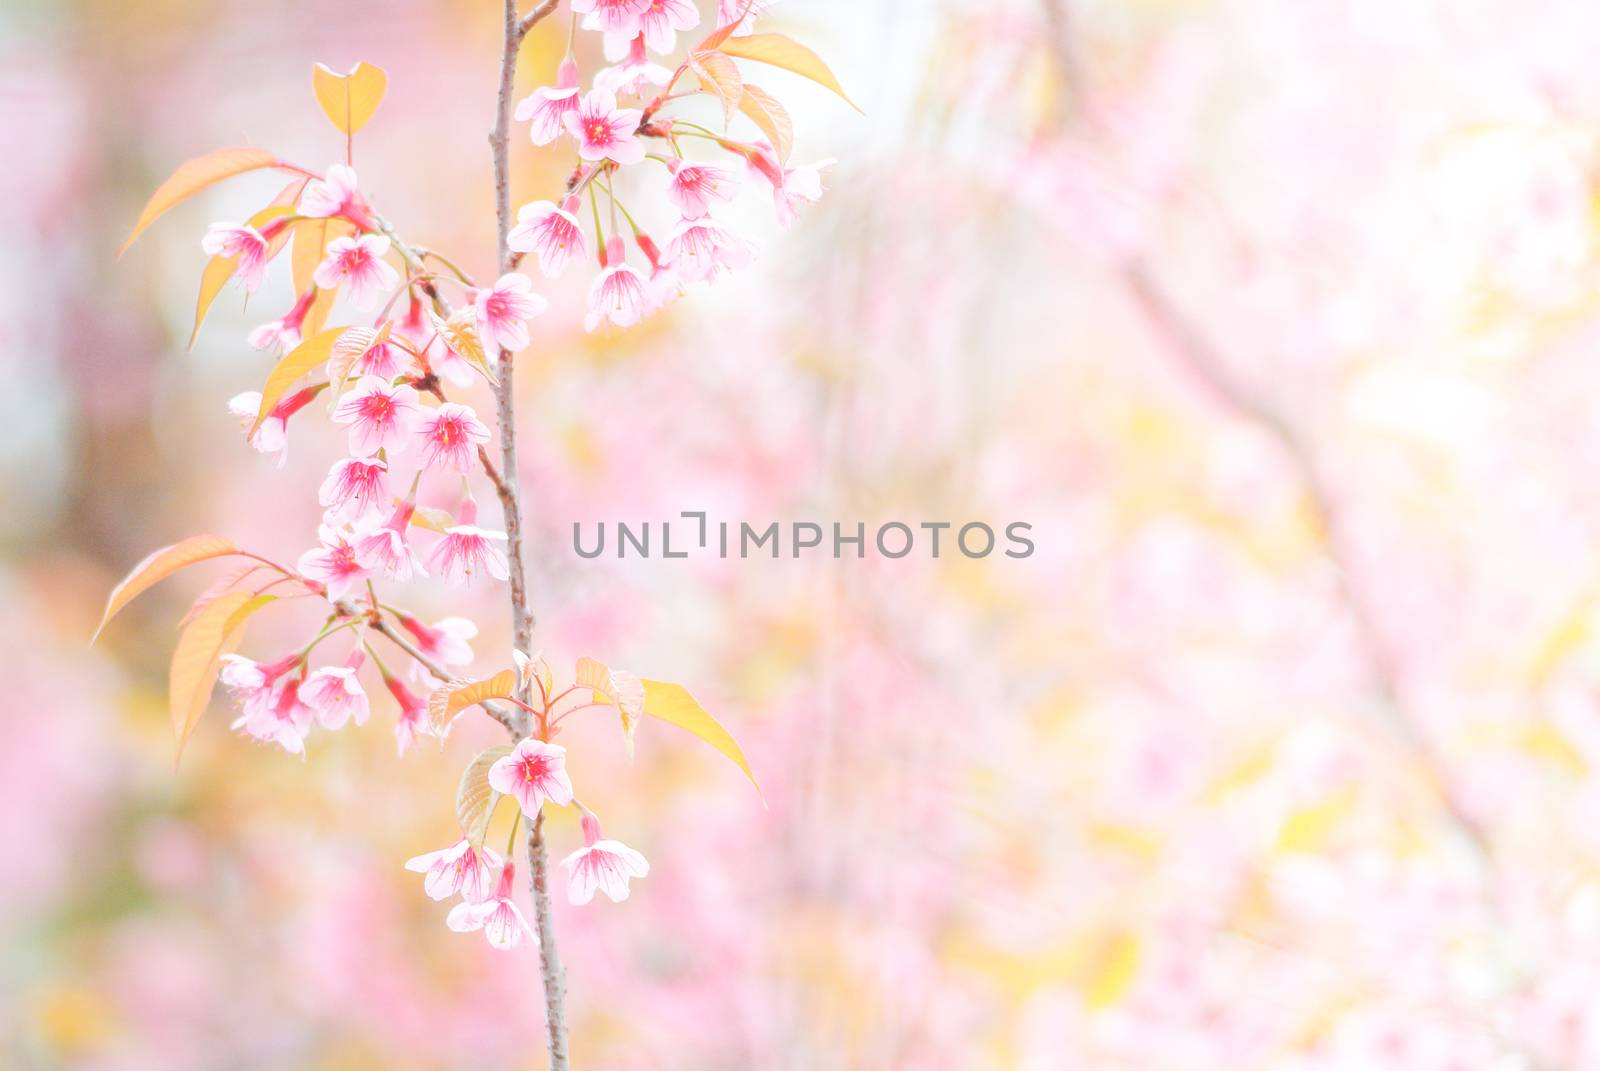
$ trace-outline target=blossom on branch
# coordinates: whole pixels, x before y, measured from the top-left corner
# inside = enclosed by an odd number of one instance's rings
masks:
[[[516,799],[524,814],[530,819],[537,816],[545,800],[560,805],[571,804],[573,797],[572,785],[566,770],[566,748],[532,738],[527,738],[520,741],[512,752],[494,763],[488,773],[488,782],[496,791]]]
[[[590,903],[597,888],[615,903],[628,899],[630,878],[642,878],[648,874],[649,864],[642,854],[618,841],[603,839],[599,822],[592,814],[584,813],[581,822],[585,846],[566,857],[560,865],[569,872],[568,894],[570,903],[581,906]]]

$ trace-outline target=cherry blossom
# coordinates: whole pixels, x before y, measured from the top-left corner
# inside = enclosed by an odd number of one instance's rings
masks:
[[[304,754],[304,740],[312,723],[312,712],[299,698],[299,681],[288,675],[289,671],[303,664],[302,658],[296,653],[265,666],[236,655],[224,655],[220,678],[242,711],[232,727],[262,742],[276,743],[290,753]]]
[[[643,39],[650,49],[658,53],[671,53],[676,46],[677,32],[690,30],[700,24],[700,12],[690,0],[649,0],[648,6],[639,16]]]
[[[299,200],[299,213],[303,216],[313,218],[324,218],[355,213],[363,215],[361,199],[357,189],[358,183],[357,175],[353,168],[342,164],[335,164],[328,168],[325,178],[314,180],[308,183]]]
[[[356,558],[362,567],[396,581],[408,582],[414,578],[426,577],[427,572],[408,539],[410,522],[415,510],[415,503],[409,500],[398,505],[387,519],[379,523],[358,527],[355,545]]]
[[[632,37],[641,32],[644,13],[649,9],[651,0],[572,0],[570,7],[573,13],[586,15],[582,23],[585,29],[603,31],[606,35]]]
[[[744,156],[750,172],[766,181],[771,188],[778,223],[785,227],[792,225],[798,209],[804,204],[819,200],[823,191],[820,175],[836,161],[830,158],[810,164],[786,168],[779,162],[770,144],[763,140],[754,143],[753,150]]]
[[[718,0],[717,28],[721,29],[739,20],[739,24],[734,32],[734,36],[747,35],[753,32],[757,16],[774,6],[779,0]]]
[[[561,864],[569,872],[568,895],[572,904],[581,906],[590,903],[597,888],[615,903],[628,899],[630,878],[642,878],[648,874],[649,865],[642,854],[618,841],[603,839],[599,822],[592,814],[584,813],[581,822],[585,845],[565,858]]]
[[[313,713],[318,723],[326,730],[338,730],[351,720],[358,726],[364,725],[369,717],[370,707],[368,698],[358,678],[358,672],[365,660],[365,654],[357,647],[341,665],[323,667],[311,672],[299,689],[300,699]]]
[[[493,896],[479,903],[465,901],[455,906],[446,917],[446,925],[454,932],[472,932],[483,930],[490,945],[498,949],[507,950],[515,947],[525,938],[537,945],[538,937],[515,904],[514,864],[508,859],[502,866]]]
[[[477,449],[490,440],[489,430],[476,416],[471,408],[461,403],[445,402],[436,409],[426,412],[415,426],[415,432],[422,444],[419,464],[424,468],[441,466],[463,474],[468,473],[477,459]]]
[[[447,346],[426,314],[423,303],[414,291],[410,298],[406,315],[398,324],[398,332],[411,343],[431,369],[440,374],[458,387],[469,386],[476,377],[471,364]]]
[[[385,675],[384,684],[400,706],[395,731],[398,754],[403,756],[413,744],[417,735],[426,733],[428,729],[426,702],[397,678]]]
[[[348,458],[335,462],[319,489],[318,500],[327,512],[328,519],[357,520],[387,503],[387,462],[375,457]]]
[[[301,329],[304,319],[318,291],[312,285],[301,295],[285,316],[261,325],[251,331],[247,339],[249,345],[256,350],[265,350],[276,354],[286,352],[299,344],[301,340]]]
[[[559,805],[571,804],[573,797],[572,785],[565,768],[566,748],[533,738],[525,738],[518,743],[512,752],[494,763],[488,773],[489,784],[497,791],[516,799],[524,814],[530,818],[535,818],[546,800]]]
[[[474,658],[469,642],[478,635],[478,626],[469,619],[460,617],[446,617],[429,626],[408,613],[399,616],[400,625],[412,636],[417,647],[423,654],[448,667],[469,665]],[[427,671],[418,663],[413,667],[422,675]]]
[[[357,559],[355,547],[346,532],[324,525],[319,528],[320,546],[305,552],[298,561],[297,568],[302,575],[325,585],[329,599],[338,600],[350,594],[370,573]]]
[[[424,891],[433,900],[440,901],[459,895],[469,904],[480,903],[490,898],[493,887],[492,883],[500,873],[505,861],[496,851],[484,846],[476,845],[464,837],[449,847],[413,857],[404,862],[405,870],[424,874]]]
[[[713,201],[725,202],[731,200],[737,184],[734,174],[722,166],[675,161],[671,164],[672,176],[667,188],[667,196],[685,220],[699,219],[707,214]]]
[[[642,35],[634,38],[630,44],[624,43],[618,55],[622,62],[597,72],[594,79],[594,88],[618,95],[640,94],[647,85],[663,87],[671,83],[672,71],[650,59],[645,48],[645,40]]]
[[[350,301],[359,308],[368,308],[385,292],[392,290],[398,285],[399,277],[395,269],[383,259],[390,251],[391,239],[382,235],[365,234],[357,237],[344,236],[335,239],[326,246],[325,257],[313,274],[313,280],[321,289],[333,289],[343,285]]]
[[[202,241],[203,250],[213,256],[236,257],[235,278],[239,279],[247,292],[253,292],[258,288],[267,267],[269,244],[267,239],[254,227],[247,224],[213,223]]]
[[[518,103],[514,116],[516,120],[530,123],[530,137],[534,145],[545,146],[566,132],[565,116],[576,109],[579,101],[579,73],[576,61],[569,55],[558,68],[556,87],[542,87]]]
[[[682,221],[669,238],[668,254],[675,269],[687,281],[707,281],[715,279],[722,269],[742,266],[750,261],[751,251],[744,241],[708,216]]]
[[[597,87],[584,96],[576,109],[565,116],[564,121],[568,130],[578,143],[579,156],[586,161],[609,160],[624,165],[637,163],[645,157],[645,145],[636,135],[642,112],[638,109],[619,109],[614,93]]]
[[[506,552],[496,543],[505,543],[506,532],[483,529],[476,525],[477,510],[475,501],[469,497],[462,505],[457,524],[447,528],[444,536],[429,552],[426,560],[429,568],[437,571],[450,586],[468,586],[475,573],[486,572],[495,579],[505,581],[509,576]]]
[[[478,290],[474,299],[479,335],[486,349],[504,349],[516,353],[529,344],[529,332],[525,321],[543,312],[549,303],[543,297],[533,292],[528,277],[518,272],[508,272],[500,277],[492,287]]]
[[[638,322],[651,308],[649,293],[643,276],[625,262],[623,244],[619,237],[614,236],[608,240],[605,251],[606,265],[591,285],[588,312],[584,320],[586,331],[593,332],[604,319],[621,328]]]
[[[260,392],[244,392],[233,397],[228,404],[229,411],[238,418],[249,437],[248,441],[252,448],[274,459],[279,468],[284,467],[287,459],[287,420],[320,393],[320,387],[308,387],[279,401],[257,427],[256,420],[262,400]]]
[[[570,196],[560,207],[549,201],[538,201],[522,206],[518,214],[518,224],[508,233],[507,246],[516,252],[537,254],[541,270],[547,277],[558,277],[573,256],[584,256],[587,246],[579,221],[575,214],[579,199]]]
[[[374,376],[366,376],[358,380],[354,388],[341,397],[331,416],[335,423],[349,425],[349,450],[358,457],[369,457],[382,450],[391,455],[403,452],[421,411],[416,390],[407,384],[392,385]]]

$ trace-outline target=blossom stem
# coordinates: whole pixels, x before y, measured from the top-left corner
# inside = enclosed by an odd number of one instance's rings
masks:
[[[501,501],[506,531],[513,642],[516,650],[529,651],[535,620],[530,608],[524,559],[518,476],[513,353],[503,348],[498,353],[498,382],[495,386],[501,453],[496,489]],[[516,61],[525,35],[557,8],[559,0],[542,0],[528,15],[518,16],[517,0],[504,0],[504,35],[494,128],[490,140],[493,158],[497,222],[497,249],[502,273],[512,270],[515,260],[507,241],[512,222],[509,180],[509,136]],[[528,848],[533,906],[540,945],[541,974],[544,992],[550,1071],[570,1071],[565,1006],[565,977],[555,935],[548,884],[548,861],[541,814],[529,824]],[[526,729],[512,728],[512,736],[526,736]]]

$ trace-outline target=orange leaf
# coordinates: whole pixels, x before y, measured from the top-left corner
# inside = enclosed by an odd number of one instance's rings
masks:
[[[335,344],[349,328],[335,327],[308,338],[284,356],[272,370],[264,387],[259,410],[251,429],[252,434],[295,382],[311,370],[327,361]]]
[[[376,111],[386,92],[388,76],[382,68],[361,61],[346,74],[340,76],[321,63],[315,65],[313,73],[313,87],[318,102],[329,119],[340,132],[349,136],[361,129]]]
[[[723,53],[713,50],[693,52],[687,62],[688,67],[697,77],[708,92],[714,92],[723,105],[725,128],[738,104],[742,90],[741,78],[737,66]]]
[[[739,109],[761,129],[773,146],[780,165],[786,164],[793,146],[793,128],[789,113],[775,98],[757,86],[745,83],[738,105]]]
[[[185,162],[156,190],[144,207],[137,222],[119,250],[119,256],[126,251],[146,228],[165,212],[197,192],[229,177],[257,169],[280,166],[276,156],[264,150],[252,148],[229,148],[217,150]]]
[[[177,746],[175,761],[180,758],[186,742],[207,707],[224,656],[233,652],[242,641],[245,621],[256,610],[274,600],[273,596],[252,596],[247,592],[232,592],[218,598],[193,617],[180,635],[173,653],[169,677],[169,702]]]
[[[811,50],[783,34],[765,33],[741,37],[729,37],[717,47],[725,54],[783,68],[807,78],[831,90],[858,112],[859,108],[848,97],[827,65]]]
[[[504,670],[483,681],[455,680],[433,691],[427,700],[431,726],[441,735],[459,713],[471,706],[496,699],[509,699],[514,697],[519,682],[516,670]]]
[[[192,537],[155,551],[135,566],[123,580],[110,593],[104,613],[91,641],[91,646],[115,614],[145,590],[184,567],[197,562],[238,553],[238,549],[231,541],[219,536],[206,534]]]
[[[497,794],[489,784],[487,778],[489,767],[512,751],[508,745],[495,745],[480,752],[464,770],[458,785],[456,801],[456,813],[460,827],[471,843],[478,847],[482,845]]]

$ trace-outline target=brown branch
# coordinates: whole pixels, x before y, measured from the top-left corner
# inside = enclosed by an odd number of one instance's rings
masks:
[[[497,472],[485,451],[480,457],[499,494],[506,528],[513,641],[517,650],[529,651],[535,621],[529,602],[523,546],[518,474],[513,354],[502,348],[498,354],[495,394],[502,456]],[[565,976],[555,934],[548,881],[549,863],[541,812],[529,826],[528,843],[531,892],[540,947],[541,976],[544,990],[550,1071],[570,1071],[565,1008]],[[501,274],[511,270],[516,261],[507,243],[512,221],[510,199],[509,136],[515,69],[520,47],[529,30],[556,8],[559,0],[545,0],[526,16],[518,17],[517,0],[504,0],[504,36],[494,129],[489,138],[493,157],[497,223],[497,247]],[[527,736],[527,728],[513,736]]]

